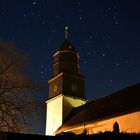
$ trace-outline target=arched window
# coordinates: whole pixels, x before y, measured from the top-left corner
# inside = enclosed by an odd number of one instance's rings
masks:
[[[119,133],[120,129],[119,131],[119,126],[118,122],[115,122],[113,125],[113,132],[118,133]]]

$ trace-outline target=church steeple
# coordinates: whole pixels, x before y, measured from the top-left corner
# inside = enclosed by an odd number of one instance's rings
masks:
[[[84,98],[84,77],[80,75],[79,57],[79,56],[72,44],[67,40],[67,32],[68,28],[65,28],[65,38],[63,42],[60,46],[56,52],[53,56],[54,60],[53,69],[53,77],[50,81],[49,79],[49,98],[55,97],[56,96],[60,94],[70,95]],[[59,86],[56,86],[57,85]]]
[[[63,42],[58,49],[57,52],[53,55],[54,59],[53,72],[54,76],[62,72],[64,72],[74,74],[79,74],[79,56],[77,52],[75,50],[74,46],[69,42],[67,38],[68,33],[67,29],[68,31],[68,27],[66,27],[65,30],[65,37]]]
[[[49,85],[49,92],[47,104],[47,118],[46,123],[47,121],[46,128],[46,134],[49,135],[53,135],[55,132],[63,123],[73,108],[73,107],[77,107],[82,105],[86,103],[86,99],[84,93],[84,77],[80,75],[79,58],[79,56],[74,47],[68,40],[68,27],[66,27],[64,33],[65,33],[63,42],[53,56],[54,60],[53,65],[53,77],[48,81]]]

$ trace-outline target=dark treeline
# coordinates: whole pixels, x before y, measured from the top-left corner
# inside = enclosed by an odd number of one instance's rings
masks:
[[[82,135],[75,135],[71,133],[63,133],[62,135],[56,136],[49,136],[41,135],[27,134],[11,133],[0,133],[0,140],[20,140],[18,139],[23,140],[27,139],[40,140],[78,140],[76,139],[83,140],[140,140],[140,134],[136,134],[132,133],[133,134],[127,133],[118,133],[107,132],[103,133],[90,135],[80,134]]]

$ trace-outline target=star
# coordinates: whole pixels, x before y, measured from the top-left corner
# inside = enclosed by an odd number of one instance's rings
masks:
[[[25,14],[22,16],[25,18],[28,16]]]
[[[79,17],[80,20],[82,20],[82,17]]]
[[[107,55],[104,53],[101,55],[104,57]]]
[[[97,51],[93,51],[93,54],[96,54]]]
[[[89,57],[91,54],[91,52],[88,52]]]
[[[124,63],[127,64],[128,64],[128,61],[126,59]]]
[[[41,23],[44,25],[47,23],[44,21]]]
[[[33,12],[29,15],[34,16],[34,13]]]
[[[113,19],[116,19],[116,16],[113,16]]]
[[[88,44],[89,42],[90,41],[85,41],[83,44],[84,46]]]
[[[82,62],[85,64],[88,62],[85,60]]]
[[[115,64],[114,65],[114,70],[118,72],[119,70],[119,65],[121,64],[117,63]]]
[[[94,37],[91,35],[88,37],[91,39]]]
[[[43,80],[46,78],[43,76],[40,78]]]
[[[119,22],[117,21],[115,22],[116,26]]]
[[[113,6],[113,9],[116,9],[116,6]]]
[[[54,28],[52,31],[54,34],[56,32]]]
[[[41,71],[40,74],[43,74],[45,72]]]
[[[82,3],[78,2],[76,3],[79,5]]]
[[[33,4],[34,5],[37,3],[34,1]]]

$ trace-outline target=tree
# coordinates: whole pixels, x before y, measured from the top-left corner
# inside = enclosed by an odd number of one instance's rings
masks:
[[[26,132],[28,129],[29,118],[32,117],[32,113],[34,113],[35,106],[37,106],[37,105],[34,99],[33,92],[33,91],[37,89],[37,86],[33,84],[33,83],[29,77],[27,76],[26,71],[25,69],[28,64],[29,60],[29,56],[24,52],[16,48],[14,44],[2,41],[0,41],[0,131],[24,132]]]

